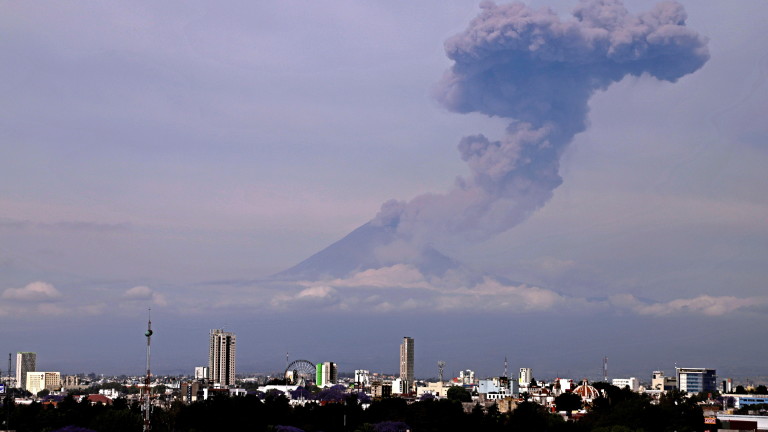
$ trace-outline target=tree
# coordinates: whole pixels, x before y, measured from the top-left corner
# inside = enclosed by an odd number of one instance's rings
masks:
[[[762,385],[759,385],[755,388],[754,393],[763,395],[768,394],[768,388],[764,385],[760,384]]]
[[[43,389],[37,393],[37,397],[42,398],[49,395],[50,394],[50,390],[48,389]]]
[[[395,421],[386,421],[378,423],[373,425],[374,432],[403,432],[409,430],[409,428],[407,424],[403,422]]]
[[[747,393],[745,389],[742,385],[738,385],[735,390],[736,394],[743,394]]]
[[[463,402],[471,402],[472,398],[470,392],[466,389],[460,386],[451,386],[447,391],[446,395],[448,400]]]
[[[566,392],[557,396],[554,401],[558,411],[565,411],[570,415],[571,411],[577,410],[581,409],[582,405],[582,400],[580,396],[574,393]]]
[[[519,404],[515,410],[508,416],[508,422],[507,426],[509,430],[516,431],[543,431],[552,430],[556,422],[562,422],[561,416],[554,416],[548,413],[544,407],[534,402],[524,402]]]

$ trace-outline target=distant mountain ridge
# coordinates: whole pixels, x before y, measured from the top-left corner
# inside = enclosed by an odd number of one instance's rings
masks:
[[[419,249],[416,254],[411,253],[398,257],[384,258],[381,253],[381,249],[394,244],[399,240],[394,226],[378,224],[369,222],[354,230],[343,238],[292,267],[273,275],[272,279],[287,280],[298,280],[305,279],[318,280],[326,278],[342,278],[356,272],[402,264],[410,264],[420,270],[422,274],[429,276],[443,276],[447,270],[460,268],[461,264],[430,246],[426,246]]]

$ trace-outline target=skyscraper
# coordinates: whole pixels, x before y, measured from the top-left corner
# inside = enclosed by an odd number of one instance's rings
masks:
[[[230,332],[224,332],[223,329],[212,329],[210,335],[208,377],[212,382],[221,384],[223,386],[233,385],[235,381],[235,334]]]
[[[406,385],[408,388],[412,386],[414,382],[414,339],[410,337],[404,337],[400,347],[400,372],[399,376],[401,380],[405,380],[407,383]]]
[[[519,371],[519,378],[518,382],[520,386],[528,387],[532,379],[533,379],[532,370],[531,368],[520,368]]]
[[[26,378],[27,372],[32,372],[36,371],[36,353],[32,352],[17,352],[16,367],[16,386],[19,388],[26,389]]]
[[[318,363],[316,366],[316,378],[315,382],[317,386],[321,387],[325,386],[329,384],[336,384],[338,381],[338,377],[337,368],[334,362],[326,362],[322,363]]]

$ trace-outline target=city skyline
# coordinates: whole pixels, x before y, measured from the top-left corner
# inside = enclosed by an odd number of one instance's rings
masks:
[[[332,359],[343,372],[360,368],[398,373],[393,354],[399,335],[407,334],[419,341],[415,375],[437,375],[437,360],[446,360],[448,372],[470,368],[485,376],[499,375],[506,356],[512,369],[529,366],[547,376],[580,372],[600,376],[601,358],[609,356],[616,377],[672,368],[677,364],[711,367],[733,376],[768,374],[761,329],[768,327],[766,197],[768,87],[765,83],[766,2],[705,3],[688,0],[659,7],[640,1],[596,2],[530,0],[521,6],[464,0],[450,3],[429,0],[416,6],[408,2],[233,3],[216,9],[203,2],[125,5],[14,3],[5,6],[0,46],[9,58],[0,68],[0,276],[0,349],[38,352],[38,370],[139,374],[145,362],[142,316],[149,306],[153,311],[152,370],[161,373],[187,373],[206,362],[205,337],[213,327],[238,334],[238,371],[278,371],[286,358]],[[514,27],[525,38],[524,16],[535,16],[545,37],[512,44]],[[273,277],[327,250],[290,278]],[[482,38],[497,31],[510,39],[497,46]]]

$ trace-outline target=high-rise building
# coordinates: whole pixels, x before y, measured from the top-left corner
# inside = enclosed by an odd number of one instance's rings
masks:
[[[334,362],[326,362],[322,363],[318,363],[316,366],[316,386],[322,387],[331,384],[336,384],[338,380],[337,368]]]
[[[213,383],[217,383],[223,386],[235,385],[235,361],[236,347],[235,334],[230,332],[226,332],[221,329],[212,329],[210,333],[209,356],[208,377]]]
[[[370,385],[370,370],[355,370],[355,384],[360,387],[366,387]]]
[[[533,379],[532,370],[531,368],[520,368],[519,371],[519,377],[518,382],[520,386],[524,387],[528,387],[532,379]]]
[[[411,337],[404,337],[400,347],[400,362],[399,375],[400,379],[406,381],[406,387],[409,388],[414,385],[414,339]]]
[[[717,389],[716,369],[696,368],[676,368],[676,372],[678,389],[691,394],[695,394],[703,392],[715,392]]]
[[[27,381],[26,378],[27,373],[36,371],[36,353],[32,352],[18,352],[16,360],[16,384],[18,388],[27,389],[26,386]]]

